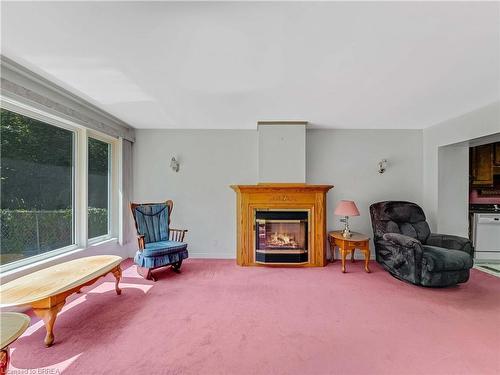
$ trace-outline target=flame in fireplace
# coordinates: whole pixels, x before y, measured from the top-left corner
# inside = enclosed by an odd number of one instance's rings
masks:
[[[273,233],[272,233],[268,241],[268,246],[271,247],[278,247],[297,248],[298,246],[294,236],[288,233],[281,233],[275,232]]]

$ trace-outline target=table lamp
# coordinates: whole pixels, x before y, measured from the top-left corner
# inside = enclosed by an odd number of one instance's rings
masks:
[[[333,215],[344,216],[343,222],[344,220],[345,226],[343,232],[343,237],[347,238],[351,237],[351,233],[349,227],[348,220],[350,216],[359,216],[360,214],[358,209],[354,201],[345,200],[341,200],[337,205]]]

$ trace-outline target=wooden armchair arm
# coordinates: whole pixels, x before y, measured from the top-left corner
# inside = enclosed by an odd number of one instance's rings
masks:
[[[145,248],[145,243],[144,241],[145,235],[139,235],[137,236],[139,248],[140,252],[141,251]]]
[[[185,235],[188,230],[182,229],[174,229],[170,228],[169,231],[169,238],[172,242],[173,241],[183,242],[184,240]]]

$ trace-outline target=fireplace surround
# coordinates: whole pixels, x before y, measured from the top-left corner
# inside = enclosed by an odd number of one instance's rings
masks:
[[[330,185],[288,184],[272,184],[266,183],[254,185],[232,185],[231,188],[237,193],[237,263],[242,266],[266,265],[299,266],[326,266],[326,194],[334,186]]]

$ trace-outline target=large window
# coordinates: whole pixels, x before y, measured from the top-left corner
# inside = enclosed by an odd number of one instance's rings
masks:
[[[71,245],[75,243],[74,226],[74,183],[74,132],[39,121],[1,108],[1,125],[0,129],[1,143],[1,205],[0,209],[1,231],[0,265],[2,265]]]
[[[0,191],[1,195],[0,212],[0,272],[7,271],[69,251],[80,249],[117,237],[119,233],[119,215],[118,178],[117,167],[120,160],[115,160],[115,150],[120,145],[115,138],[84,128],[64,119],[24,106],[7,102],[1,110],[0,145]]]
[[[91,239],[109,234],[109,213],[110,159],[110,144],[93,138],[88,138],[88,238]]]

